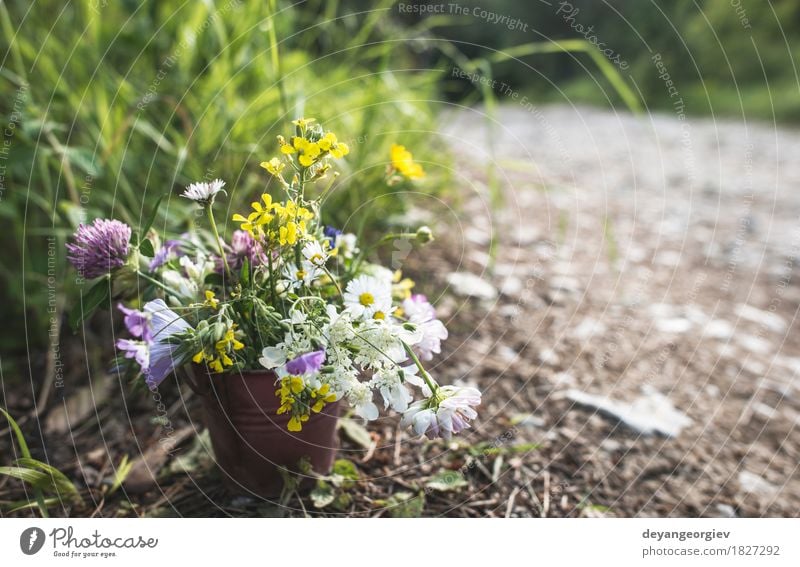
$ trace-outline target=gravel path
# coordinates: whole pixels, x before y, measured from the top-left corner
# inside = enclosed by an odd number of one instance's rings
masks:
[[[513,515],[541,514],[544,500],[550,500],[549,515],[604,514],[616,515],[796,516],[800,507],[800,336],[794,330],[800,298],[797,258],[800,247],[800,134],[763,125],[688,119],[679,115],[634,116],[595,109],[560,106],[532,109],[501,107],[493,124],[477,108],[448,116],[444,134],[459,156],[456,180],[468,195],[456,228],[439,249],[457,275],[449,278],[451,292],[483,297],[441,300],[459,330],[448,344],[448,365],[488,390],[479,434],[491,438],[509,427],[524,440],[541,446],[523,455],[498,481],[508,485],[497,494],[505,507],[515,486],[524,486],[506,511]],[[464,273],[476,275],[494,288],[478,286]],[[429,259],[432,271],[442,260]]]

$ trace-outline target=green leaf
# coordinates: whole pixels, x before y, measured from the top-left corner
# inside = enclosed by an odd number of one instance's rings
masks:
[[[389,515],[394,518],[416,518],[421,517],[425,506],[425,500],[424,493],[420,492],[417,496],[409,492],[398,492],[385,501],[380,501],[381,504],[387,507]]]
[[[125,455],[117,467],[112,484],[108,492],[108,496],[114,493],[120,488],[130,472],[133,466],[133,462],[129,461],[128,455]]]
[[[4,415],[15,435],[21,451],[23,458],[31,458],[31,454],[20,428],[17,423],[6,410],[0,407],[0,412]]]
[[[4,475],[21,480],[29,484],[33,487],[42,490],[53,490],[53,481],[51,476],[42,471],[18,466],[12,466],[10,467],[0,467],[0,475]]]
[[[60,494],[64,494],[74,500],[80,500],[79,492],[75,486],[66,475],[56,468],[46,463],[30,458],[21,458],[16,461],[18,466],[40,471],[47,475],[51,478],[51,484],[53,489]]]
[[[468,485],[468,483],[459,471],[442,470],[431,478],[426,484],[425,486],[430,489],[443,492],[450,491],[456,491]]]
[[[69,325],[75,332],[79,325],[85,320],[103,303],[109,299],[109,277],[105,277],[99,281],[82,296],[80,304],[72,309],[69,316]]]
[[[141,234],[146,236],[148,232],[152,226],[154,222],[160,205],[165,195],[162,194],[157,200],[154,205],[150,215],[143,226],[141,228]]]
[[[6,417],[17,439],[23,458],[31,458],[31,454],[25,439],[17,423],[6,410],[0,408],[0,412]],[[39,508],[42,517],[48,517],[47,505],[41,490],[37,488],[34,488],[34,496],[36,504]]]
[[[223,286],[223,278],[221,274],[217,273],[210,273],[205,277],[204,282],[207,285],[212,285]]]
[[[363,425],[352,419],[343,418],[339,420],[339,426],[351,440],[365,449],[367,449],[371,446],[372,440],[368,430]]]
[[[240,281],[243,287],[248,287],[250,282],[250,266],[248,258],[244,258],[244,260],[240,272]]]
[[[155,254],[152,242],[148,239],[143,239],[139,246],[139,250],[142,255],[152,258]]]
[[[350,460],[344,459],[337,459],[334,463],[332,470],[333,474],[339,475],[350,480],[359,480],[360,476],[356,466]]]
[[[323,480],[319,480],[316,487],[310,494],[311,500],[316,508],[323,508],[333,503],[336,498],[336,492],[333,487]]]

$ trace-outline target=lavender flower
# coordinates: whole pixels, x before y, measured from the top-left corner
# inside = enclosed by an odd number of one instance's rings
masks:
[[[149,317],[146,313],[134,309],[126,308],[123,304],[119,303],[117,308],[125,314],[124,322],[128,331],[133,337],[140,338],[146,343],[150,343],[152,340]]]
[[[438,389],[432,397],[412,403],[404,414],[401,424],[405,427],[411,425],[417,435],[425,434],[430,439],[441,437],[447,439],[470,426],[470,420],[476,417],[477,413],[473,408],[481,403],[481,394],[477,389],[469,387],[443,386]]]
[[[285,368],[288,373],[292,375],[310,374],[319,371],[325,359],[325,350],[319,350],[303,354],[286,363]]]
[[[92,279],[108,274],[113,270],[124,265],[127,259],[131,234],[131,228],[123,223],[115,220],[95,219],[91,225],[80,224],[74,236],[74,243],[67,243],[68,259],[80,274],[87,279]]]
[[[179,362],[175,358],[174,353],[178,345],[168,342],[171,336],[193,328],[177,314],[169,309],[161,298],[150,302],[144,305],[144,311],[150,315],[154,341],[150,346],[150,367],[144,372],[148,386],[152,388],[160,384]]]
[[[136,341],[125,339],[119,339],[116,344],[117,348],[124,352],[124,356],[129,359],[133,358],[143,369],[149,368],[149,357],[150,355],[148,343],[143,341]]]
[[[182,253],[179,240],[168,240],[155,254],[148,268],[150,272],[152,272],[171,260],[179,257]]]
[[[433,354],[441,353],[441,341],[448,338],[448,331],[440,320],[436,319],[435,309],[428,301],[425,295],[416,294],[403,301],[402,308],[409,321],[415,325],[422,335],[422,339],[413,346],[415,353],[423,360],[432,360]]]
[[[181,362],[175,358],[176,345],[168,341],[174,335],[193,328],[177,314],[169,309],[161,298],[146,303],[143,311],[128,309],[121,305],[118,306],[126,315],[125,322],[129,332],[136,337],[141,337],[143,341],[135,341],[120,339],[116,346],[125,353],[125,357],[135,359],[145,377],[148,387],[155,388]]]

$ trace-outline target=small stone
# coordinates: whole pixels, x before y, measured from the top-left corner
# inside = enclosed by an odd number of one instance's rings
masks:
[[[755,494],[767,497],[772,496],[777,492],[777,487],[767,481],[760,476],[748,471],[741,471],[738,478],[740,485],[744,492]]]
[[[513,276],[507,276],[503,281],[500,288],[500,292],[504,295],[511,296],[516,296],[520,294],[523,289],[523,285],[522,281],[518,278]]]
[[[672,318],[668,319],[658,319],[655,321],[655,325],[658,331],[665,333],[680,334],[687,332],[692,327],[692,323],[688,319],[680,318]]]
[[[453,272],[446,277],[448,283],[456,294],[463,296],[473,297],[486,300],[494,300],[497,296],[497,291],[494,286],[477,275],[467,272]]]
[[[564,276],[555,276],[550,279],[549,284],[550,288],[555,291],[561,291],[565,292],[576,293],[580,291],[580,282],[575,278]]]
[[[736,510],[733,506],[726,504],[717,504],[716,508],[720,518],[736,518],[737,516]]]
[[[670,437],[676,437],[683,428],[691,424],[692,420],[682,412],[676,410],[670,400],[652,388],[643,388],[643,395],[630,404],[612,399],[608,397],[594,395],[574,389],[567,391],[567,397],[577,404],[594,408],[604,414],[611,416],[642,435],[661,434]]]
[[[775,332],[783,332],[786,328],[786,323],[784,319],[777,314],[759,309],[746,304],[739,304],[736,309],[736,314],[742,318],[758,324]]]
[[[606,329],[605,325],[601,322],[591,318],[586,318],[572,330],[572,335],[579,340],[586,340],[594,336],[603,334]]]
[[[755,353],[766,353],[770,351],[771,347],[771,342],[756,336],[747,334],[737,335],[737,341],[742,347]]]
[[[734,335],[734,328],[728,321],[720,319],[714,319],[710,321],[703,327],[702,332],[705,337],[717,339],[728,339]]]
[[[569,386],[573,386],[577,383],[577,379],[572,375],[566,372],[560,372],[555,374],[552,378],[553,384],[557,386],[565,385]]]
[[[560,359],[556,353],[551,349],[543,349],[539,354],[539,358],[543,363],[551,365],[557,365],[560,361]]]

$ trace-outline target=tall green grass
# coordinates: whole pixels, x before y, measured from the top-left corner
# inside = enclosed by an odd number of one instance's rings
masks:
[[[427,101],[435,98],[437,72],[414,71],[412,54],[395,28],[384,25],[389,2],[376,3],[368,13],[350,13],[337,2],[310,1],[298,8],[276,2],[214,1],[104,2],[82,0],[53,5],[53,10],[29,9],[26,3],[0,4],[0,49],[4,55],[0,76],[0,114],[14,131],[5,137],[7,152],[0,164],[5,167],[0,216],[6,226],[0,257],[0,286],[3,296],[18,299],[4,305],[3,348],[44,340],[48,318],[48,275],[55,273],[59,298],[76,291],[64,261],[64,241],[79,221],[111,215],[136,227],[144,222],[158,198],[167,194],[154,226],[181,229],[195,221],[191,208],[174,198],[188,182],[219,177],[228,182],[230,208],[239,208],[266,187],[268,178],[257,164],[275,152],[275,135],[287,132],[289,121],[299,115],[314,116],[351,145],[351,158],[328,207],[331,222],[345,222],[345,210],[388,191],[381,182],[390,143],[398,141],[414,149],[430,146],[423,132],[431,131],[434,117]],[[364,169],[368,182],[351,185],[347,174]],[[382,205],[399,209],[403,200],[396,198]],[[48,236],[56,253],[48,266]],[[22,328],[22,313],[29,315],[26,333]],[[64,302],[58,300],[55,315],[59,316]]]

